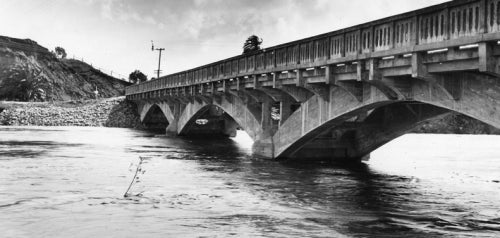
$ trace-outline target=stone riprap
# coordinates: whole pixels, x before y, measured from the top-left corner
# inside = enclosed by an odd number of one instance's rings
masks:
[[[107,99],[81,101],[33,103],[25,102],[0,102],[0,108],[4,109],[0,111],[0,125],[27,126],[70,126],[113,127],[140,128],[141,125],[135,104],[128,101],[123,97],[116,97]]]

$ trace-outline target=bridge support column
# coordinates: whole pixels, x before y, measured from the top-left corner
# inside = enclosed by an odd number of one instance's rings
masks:
[[[293,113],[291,107],[293,103],[291,100],[283,99],[280,103],[280,122],[279,120],[280,125],[286,121],[290,116]]]
[[[237,123],[237,122],[230,118],[224,117],[224,123],[223,134],[226,135],[230,137],[234,137],[236,136],[236,132],[239,126]]]
[[[178,134],[178,122],[179,118],[184,106],[183,104],[175,102],[171,102],[170,105],[171,110],[173,115],[173,119],[166,129],[166,134],[168,135],[177,136]]]
[[[274,158],[274,144],[272,140],[272,137],[266,137],[268,138],[258,140],[253,143],[252,150],[253,154],[264,157],[269,158]]]
[[[273,125],[273,121],[271,116],[272,102],[271,100],[266,100],[260,104],[262,105],[261,110],[261,123],[263,131],[263,134],[261,135],[261,139],[257,139],[252,146],[252,150],[254,154],[264,157],[270,158],[274,158],[274,147],[271,135],[275,129]]]
[[[176,136],[177,134],[177,120],[173,121],[171,121],[173,122],[169,124],[166,129],[166,134],[169,135]]]
[[[262,107],[261,114],[262,112],[261,119],[261,124],[264,131],[264,132],[268,132],[270,134],[274,134],[272,133],[273,129],[273,121],[271,116],[272,108],[272,101],[268,100],[265,101],[261,103]]]

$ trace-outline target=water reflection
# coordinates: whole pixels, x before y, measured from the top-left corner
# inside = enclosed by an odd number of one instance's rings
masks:
[[[156,136],[152,133],[125,129],[104,129],[60,128],[56,129],[32,128],[0,128],[0,154],[0,227],[8,237],[24,237],[42,236],[50,237],[129,236],[154,237],[232,236],[245,237],[331,237],[352,236],[357,237],[390,236],[394,237],[493,236],[500,234],[499,193],[500,184],[483,181],[499,175],[499,163],[491,163],[500,157],[497,151],[483,148],[481,156],[489,158],[489,167],[459,170],[453,166],[455,173],[479,176],[482,182],[471,187],[466,183],[452,187],[458,177],[443,176],[448,170],[437,171],[427,163],[457,165],[456,157],[431,154],[414,159],[404,154],[416,147],[413,140],[407,145],[401,142],[390,151],[405,155],[400,165],[392,159],[393,166],[387,166],[389,155],[375,155],[370,164],[340,165],[321,163],[280,163],[252,156],[249,145],[237,140],[201,140]],[[131,180],[138,161],[138,156],[147,157],[142,167],[147,172],[139,175],[139,182],[133,185],[131,193],[138,195],[124,198],[123,194]],[[500,138],[488,139],[490,146],[499,146]],[[462,160],[476,162],[482,158],[470,157]],[[430,174],[440,174],[439,179],[429,179]],[[429,173],[418,173],[419,166]],[[397,172],[388,172],[387,168],[397,169]],[[458,176],[468,181],[468,176]]]

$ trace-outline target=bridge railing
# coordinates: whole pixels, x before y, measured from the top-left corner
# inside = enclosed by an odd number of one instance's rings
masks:
[[[166,88],[172,88],[253,75],[315,67],[348,62],[373,57],[382,57],[474,43],[482,41],[500,39],[500,0],[457,0],[441,4],[386,18],[339,30],[263,49],[255,53],[240,55],[196,68],[169,75],[126,88],[126,95],[134,94]]]

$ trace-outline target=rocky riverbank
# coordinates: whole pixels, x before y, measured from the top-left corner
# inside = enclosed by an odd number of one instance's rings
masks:
[[[107,99],[95,100],[56,102],[0,102],[0,125],[31,126],[94,126],[136,128],[141,128],[139,116],[137,113],[136,105],[126,100],[125,97],[116,97]]]

